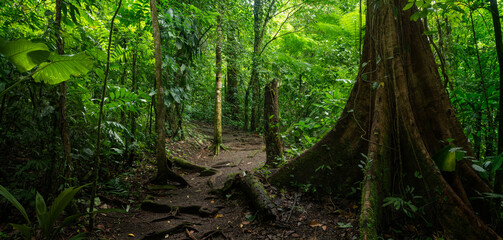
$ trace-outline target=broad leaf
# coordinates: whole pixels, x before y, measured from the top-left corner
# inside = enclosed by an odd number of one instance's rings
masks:
[[[435,154],[433,158],[438,167],[441,171],[445,171],[450,172],[454,171],[456,166],[456,151],[450,151],[454,148],[453,145],[448,145],[440,150]]]
[[[5,188],[1,185],[0,186],[0,195],[4,196],[8,201],[18,209],[26,220],[29,225],[31,225],[31,222],[28,217],[27,213],[25,209],[10,192]]]
[[[57,196],[53,203],[51,207],[49,207],[45,221],[39,225],[44,233],[49,233],[52,229],[54,224],[68,204],[70,203],[76,193],[82,188],[86,186],[86,185],[76,188],[71,187],[66,189]]]
[[[65,55],[58,55],[54,54],[49,57],[50,62],[45,62],[40,65],[38,71],[32,76],[36,82],[44,82],[50,84],[57,84],[64,81],[69,80],[71,76],[79,76],[88,73],[93,67],[93,59],[84,53],[79,53],[71,56]]]
[[[18,40],[9,42],[0,40],[0,53],[6,56],[10,62],[14,64],[20,72],[26,72],[45,61],[50,56],[50,52],[47,46],[43,43],[36,43],[23,39]]]
[[[27,240],[31,240],[32,236],[31,235],[32,228],[30,226],[17,224],[10,223],[10,224],[14,229],[19,231],[23,237],[23,239]]]

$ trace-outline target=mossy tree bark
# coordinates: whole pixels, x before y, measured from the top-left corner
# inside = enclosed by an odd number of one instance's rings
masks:
[[[266,165],[270,167],[276,167],[283,157],[283,153],[282,144],[281,138],[279,134],[279,106],[278,85],[278,81],[274,79],[266,85],[265,89],[264,112],[264,128],[265,132],[264,137],[266,148]]]
[[[165,150],[166,140],[166,131],[165,127],[166,115],[166,108],[164,102],[164,85],[162,79],[162,60],[161,39],[157,14],[156,0],[150,0],[153,33],[155,52],[154,50],[155,58],[155,74],[156,98],[156,131],[157,135],[156,146],[157,173],[152,182],[163,184],[170,180],[178,182],[183,186],[187,186],[188,184],[183,178],[175,173],[169,168]]]
[[[214,124],[214,138],[212,147],[214,150],[215,156],[219,154],[222,147],[222,101],[222,57],[222,18],[220,14],[217,17],[217,31],[216,54],[216,71],[215,94],[215,101]]]
[[[452,144],[462,148],[472,157],[473,152],[455,115],[438,73],[435,61],[420,21],[414,22],[409,19],[415,10],[400,11],[407,2],[398,0],[367,1],[366,32],[359,74],[344,111],[334,128],[309,150],[290,162],[271,176],[271,181],[280,184],[296,183],[301,184],[309,183],[318,186],[317,190],[344,194],[361,181],[361,210],[360,223],[361,239],[377,239],[384,227],[389,225],[397,215],[391,213],[391,208],[383,208],[383,198],[391,196],[403,196],[407,186],[415,188],[414,194],[423,196],[426,217],[449,237],[456,239],[501,239],[475,212],[484,213],[487,204],[468,201],[480,193],[492,192],[490,186],[478,176],[467,159],[457,162],[455,172],[446,174],[440,171],[433,160],[433,155],[446,145],[447,139],[454,139]],[[358,166],[361,160],[365,161],[363,170]]]

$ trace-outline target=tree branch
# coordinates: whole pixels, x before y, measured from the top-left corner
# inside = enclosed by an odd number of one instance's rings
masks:
[[[259,56],[261,55],[269,43],[281,37],[289,34],[298,32],[302,31],[305,27],[305,26],[298,30],[290,32],[285,33],[278,36],[279,32],[281,31],[283,27],[290,18],[292,16],[296,13],[301,9],[303,8],[303,5],[300,5],[298,8],[291,11],[290,11],[285,19],[281,24],[274,35],[263,47],[259,54]]]

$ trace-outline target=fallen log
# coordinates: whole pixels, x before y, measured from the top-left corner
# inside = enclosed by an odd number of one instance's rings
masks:
[[[221,193],[225,193],[232,189],[238,189],[244,193],[247,197],[252,205],[259,213],[262,218],[266,220],[277,220],[278,212],[276,206],[271,199],[263,185],[255,175],[251,174],[246,174],[246,176],[242,176],[238,174],[233,175],[235,176],[230,175],[224,185],[221,189],[214,190]]]
[[[210,176],[215,174],[219,171],[218,170],[204,166],[198,165],[190,162],[184,159],[172,156],[170,156],[169,159],[171,161],[176,165],[184,169],[193,170],[199,172],[200,172],[200,176]]]

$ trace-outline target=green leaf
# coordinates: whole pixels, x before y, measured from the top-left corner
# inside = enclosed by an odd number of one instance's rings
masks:
[[[45,62],[40,65],[38,71],[32,76],[36,82],[44,82],[50,84],[57,84],[64,81],[68,80],[72,76],[79,76],[88,73],[93,67],[93,59],[84,53],[79,53],[71,56],[65,55],[60,55],[54,54],[49,57],[50,62]]]
[[[44,199],[41,195],[41,194],[37,192],[36,197],[36,211],[37,215],[41,215],[46,214],[47,210],[46,204]]]
[[[32,228],[30,226],[17,224],[10,223],[10,224],[14,229],[19,231],[25,240],[31,240],[31,232]]]
[[[450,151],[455,147],[452,145],[448,145],[437,152],[433,157],[434,160],[440,170],[443,171],[451,172],[455,170],[456,164],[456,155],[457,151]]]
[[[472,164],[472,167],[475,171],[480,172],[486,172],[486,170],[480,166],[476,164]]]
[[[45,61],[50,56],[50,52],[47,46],[43,43],[36,43],[23,39],[8,42],[6,41],[0,40],[0,53],[6,56],[11,63],[13,63],[20,72],[26,72]]]
[[[29,225],[31,225],[31,222],[28,217],[27,213],[25,209],[17,200],[6,188],[1,185],[0,186],[0,195],[1,195],[6,198],[9,202],[17,208],[26,220]]]
[[[88,185],[84,185],[77,188],[75,188],[71,187],[66,189],[57,196],[52,205],[48,210],[47,215],[46,221],[40,226],[43,232],[47,233],[51,231],[54,224],[68,204],[70,203],[74,196],[79,190]]]
[[[407,4],[406,5],[402,10],[404,11],[410,9],[414,4],[414,2],[410,2]]]
[[[45,201],[41,195],[37,191],[36,198],[36,202],[35,200],[37,218],[39,225],[42,229],[46,229],[48,228],[43,225],[47,224],[47,209]],[[44,234],[49,234],[46,232],[44,232]]]

